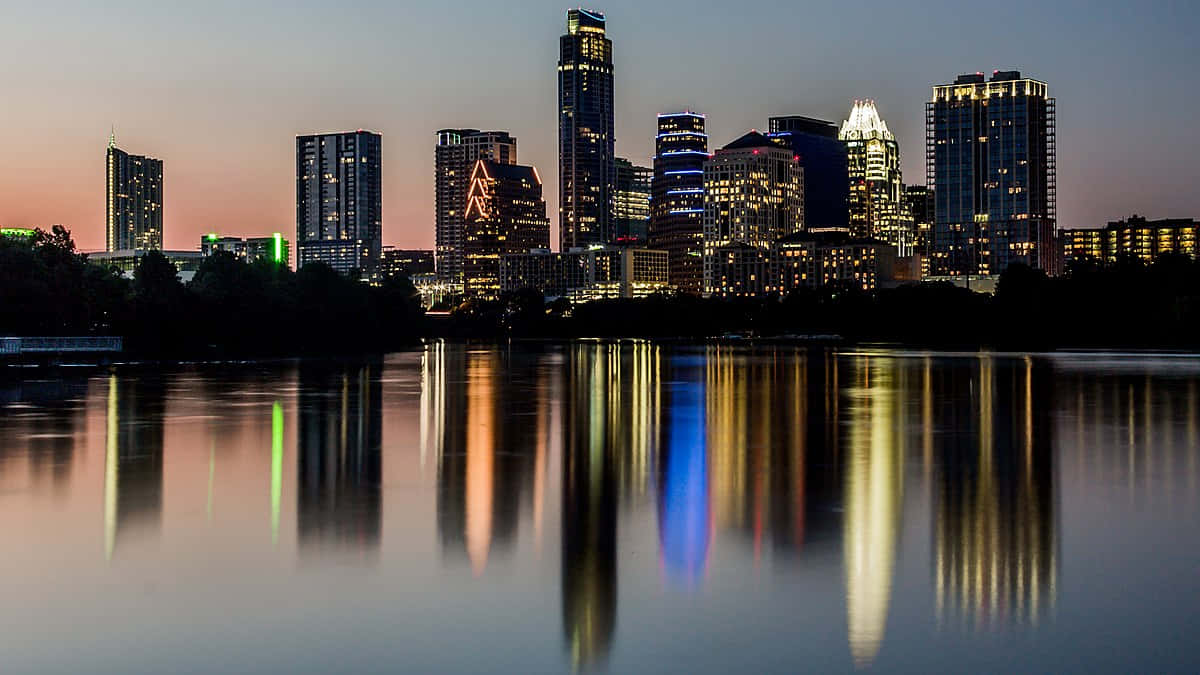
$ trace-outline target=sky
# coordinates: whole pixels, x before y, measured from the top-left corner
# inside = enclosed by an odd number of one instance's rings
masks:
[[[7,157],[0,165],[0,226],[66,225],[83,251],[104,248],[104,149],[114,127],[120,148],[165,161],[165,247],[192,250],[205,232],[250,236],[295,231],[295,135],[368,128],[384,134],[384,243],[404,247],[433,247],[433,156],[436,130],[458,126],[508,130],[518,137],[519,162],[539,168],[557,240],[557,56],[567,5],[554,1],[215,0],[42,1],[6,4],[0,24],[0,120]],[[607,12],[615,51],[617,154],[649,165],[657,113],[685,109],[706,113],[713,145],[723,145],[775,115],[797,114],[842,121],[856,99],[873,99],[899,140],[906,183],[924,183],[924,107],[933,85],[949,82],[961,73],[1013,69],[1047,82],[1058,101],[1059,222],[1062,227],[1096,226],[1135,213],[1152,217],[1200,217],[1196,162],[1200,140],[1193,120],[1200,105],[1196,71],[1200,2],[1167,0],[876,1],[777,0],[607,0],[592,8]]]

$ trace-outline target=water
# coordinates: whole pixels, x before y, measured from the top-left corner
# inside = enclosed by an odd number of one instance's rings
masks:
[[[1195,672],[1200,670],[1200,525],[1199,358],[1164,355],[982,355],[876,351],[824,352],[782,347],[576,343],[556,346],[472,347],[441,345],[376,361],[178,368],[164,373],[133,369],[48,381],[0,381],[0,669],[6,673],[653,672]]]

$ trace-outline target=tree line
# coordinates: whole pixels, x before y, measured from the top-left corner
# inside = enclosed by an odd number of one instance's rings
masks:
[[[151,251],[139,260],[132,279],[125,278],[117,268],[91,263],[77,250],[68,230],[56,226],[51,232],[36,231],[32,238],[0,237],[0,335],[27,336],[75,336],[108,335],[124,337],[127,351],[138,356],[172,358],[209,358],[298,355],[350,355],[409,347],[423,335],[423,314],[415,288],[404,278],[393,280],[376,287],[357,282],[322,264],[310,264],[297,272],[272,261],[245,262],[228,253],[217,253],[203,260],[193,279],[186,284],[179,280],[178,268],[159,252]]]
[[[880,342],[941,347],[1047,349],[1060,347],[1200,349],[1200,263],[1183,256],[1164,257],[1151,265],[1130,257],[1109,265],[1090,260],[1072,265],[1064,276],[1055,278],[1021,265],[1011,267],[1001,276],[995,295],[983,295],[948,284],[928,283],[868,292],[844,284],[800,291],[787,296],[729,300],[669,294],[636,300],[612,300],[573,305],[562,298],[548,303],[536,289],[521,290],[496,301],[460,300],[434,318],[426,317],[413,285],[402,277],[371,287],[317,263],[295,272],[270,260],[248,264],[224,252],[205,258],[191,282],[180,282],[177,269],[162,254],[151,252],[141,259],[131,280],[115,269],[91,263],[77,251],[68,231],[58,227],[30,238],[0,238],[0,335],[115,335],[125,337],[127,350],[139,356],[189,359],[281,355],[352,355],[401,349],[429,337],[472,339],[607,337],[703,339],[733,334],[761,337],[835,335],[851,342]]]

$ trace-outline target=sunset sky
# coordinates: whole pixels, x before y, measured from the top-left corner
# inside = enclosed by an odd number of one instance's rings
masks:
[[[433,132],[456,126],[509,130],[519,138],[519,161],[537,166],[546,182],[545,194],[557,232],[556,60],[567,5],[554,1],[488,2],[255,0],[191,2],[45,0],[7,5],[0,20],[0,115],[7,151],[0,169],[0,226],[66,224],[83,250],[103,248],[103,157],[110,126],[123,150],[164,159],[166,247],[193,249],[204,232],[255,236],[279,231],[294,239],[294,136],[301,133],[370,129],[384,134],[384,242],[407,247],[433,246]],[[841,121],[857,98],[873,98],[901,144],[906,183],[924,183],[924,106],[933,86],[966,72],[1014,69],[1047,82],[1058,101],[1060,226],[1098,225],[1134,213],[1155,217],[1200,217],[1195,158],[1200,150],[1194,119],[1200,104],[1196,69],[1200,3],[1171,0],[1048,0],[887,2],[610,0],[594,8],[607,12],[616,56],[617,151],[638,163],[650,163],[656,113],[687,108],[707,113],[712,141],[718,147],[750,128],[764,128],[770,115],[799,114]]]

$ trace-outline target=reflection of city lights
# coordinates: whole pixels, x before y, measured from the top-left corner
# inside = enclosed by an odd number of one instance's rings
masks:
[[[710,531],[708,465],[705,441],[705,393],[702,384],[687,382],[672,387],[670,395],[669,420],[667,431],[668,442],[665,452],[664,482],[660,512],[660,532],[663,556],[667,572],[681,582],[689,584],[702,576],[708,552]]]
[[[114,374],[109,379],[107,407],[106,434],[105,493],[105,545],[106,559],[111,560],[115,544],[117,521],[117,496],[119,460],[118,380]]]
[[[871,665],[880,650],[886,629],[896,551],[896,534],[900,524],[903,481],[901,470],[903,458],[898,440],[893,373],[896,362],[891,359],[863,362],[861,374],[864,386],[852,394],[857,397],[850,410],[849,440],[845,506],[844,559],[850,649],[856,665],[860,667]],[[889,366],[872,381],[872,367]]]
[[[271,481],[271,516],[272,538],[273,544],[278,544],[282,492],[284,449],[284,419],[282,405],[278,401],[273,404],[272,417],[272,458]]]
[[[486,568],[492,537],[492,519],[494,500],[494,414],[495,394],[493,385],[494,365],[491,354],[473,356],[468,366],[467,401],[466,481],[465,486],[466,515],[465,534],[467,550],[475,576],[481,576]]]

